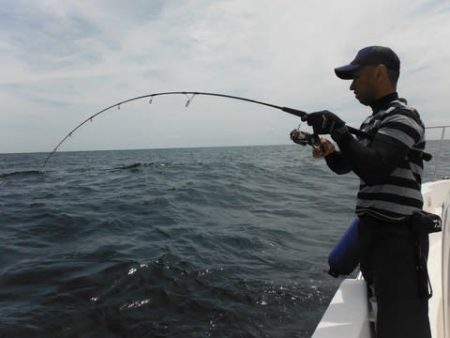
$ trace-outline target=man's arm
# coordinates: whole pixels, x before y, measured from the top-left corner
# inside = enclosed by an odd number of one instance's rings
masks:
[[[409,147],[403,143],[393,138],[380,133],[377,133],[370,146],[364,146],[356,140],[349,134],[345,135],[338,143],[341,150],[342,157],[352,170],[368,185],[382,184],[385,180],[405,157],[409,151]]]
[[[323,111],[309,114],[306,118],[309,125],[313,126],[315,134],[330,134],[339,146],[344,160],[349,167],[368,185],[382,184],[385,180],[406,156],[411,148],[420,140],[423,133],[423,126],[419,123],[407,113],[400,111],[396,114],[391,116],[383,120],[382,125],[369,145],[365,146],[355,140],[345,126],[345,122],[341,120],[338,116],[328,111]]]
[[[351,171],[351,167],[350,167],[342,153],[338,151],[336,151],[324,157],[329,168],[334,172],[339,175],[346,174],[350,172]]]

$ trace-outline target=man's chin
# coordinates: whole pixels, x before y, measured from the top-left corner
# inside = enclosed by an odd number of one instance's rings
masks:
[[[371,94],[372,93],[367,93],[364,95],[359,94],[361,93],[355,93],[355,98],[362,104],[366,106],[371,106],[376,100],[376,96]]]
[[[362,104],[366,106],[369,106],[370,104],[369,100],[367,100],[360,98],[357,96],[356,95],[356,99]]]

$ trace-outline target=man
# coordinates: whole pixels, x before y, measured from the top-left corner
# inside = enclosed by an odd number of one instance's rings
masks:
[[[360,267],[364,277],[374,290],[378,306],[376,329],[378,338],[426,338],[431,337],[428,315],[428,295],[424,295],[423,284],[417,273],[418,264],[415,247],[415,238],[410,225],[411,216],[422,209],[421,180],[423,165],[421,154],[425,146],[424,135],[424,126],[416,110],[406,104],[406,100],[399,98],[396,89],[400,71],[400,59],[389,47],[371,46],[360,50],[354,60],[348,65],[336,68],[335,73],[340,79],[351,80],[350,90],[354,92],[357,100],[364,105],[372,107],[372,114],[361,125],[360,130],[369,134],[369,138],[354,138],[340,118],[327,110],[309,114],[307,120],[316,134],[330,134],[339,147],[338,152],[332,142],[321,138],[321,147],[312,148],[314,157],[324,157],[328,166],[337,174],[344,174],[353,171],[361,180],[357,199],[356,214],[360,217],[359,234],[361,248]]]

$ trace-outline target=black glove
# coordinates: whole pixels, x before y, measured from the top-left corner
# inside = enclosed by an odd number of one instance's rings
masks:
[[[314,134],[330,134],[336,129],[343,127],[346,123],[336,115],[329,111],[326,110],[322,111],[311,113],[301,118],[303,121],[307,121],[307,124],[313,127]]]

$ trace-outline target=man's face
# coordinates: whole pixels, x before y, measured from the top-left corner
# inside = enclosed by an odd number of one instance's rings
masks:
[[[375,101],[377,97],[377,92],[375,70],[375,66],[365,66],[360,69],[356,74],[351,84],[350,89],[355,93],[355,97],[359,100],[361,104],[365,105],[369,105]]]

